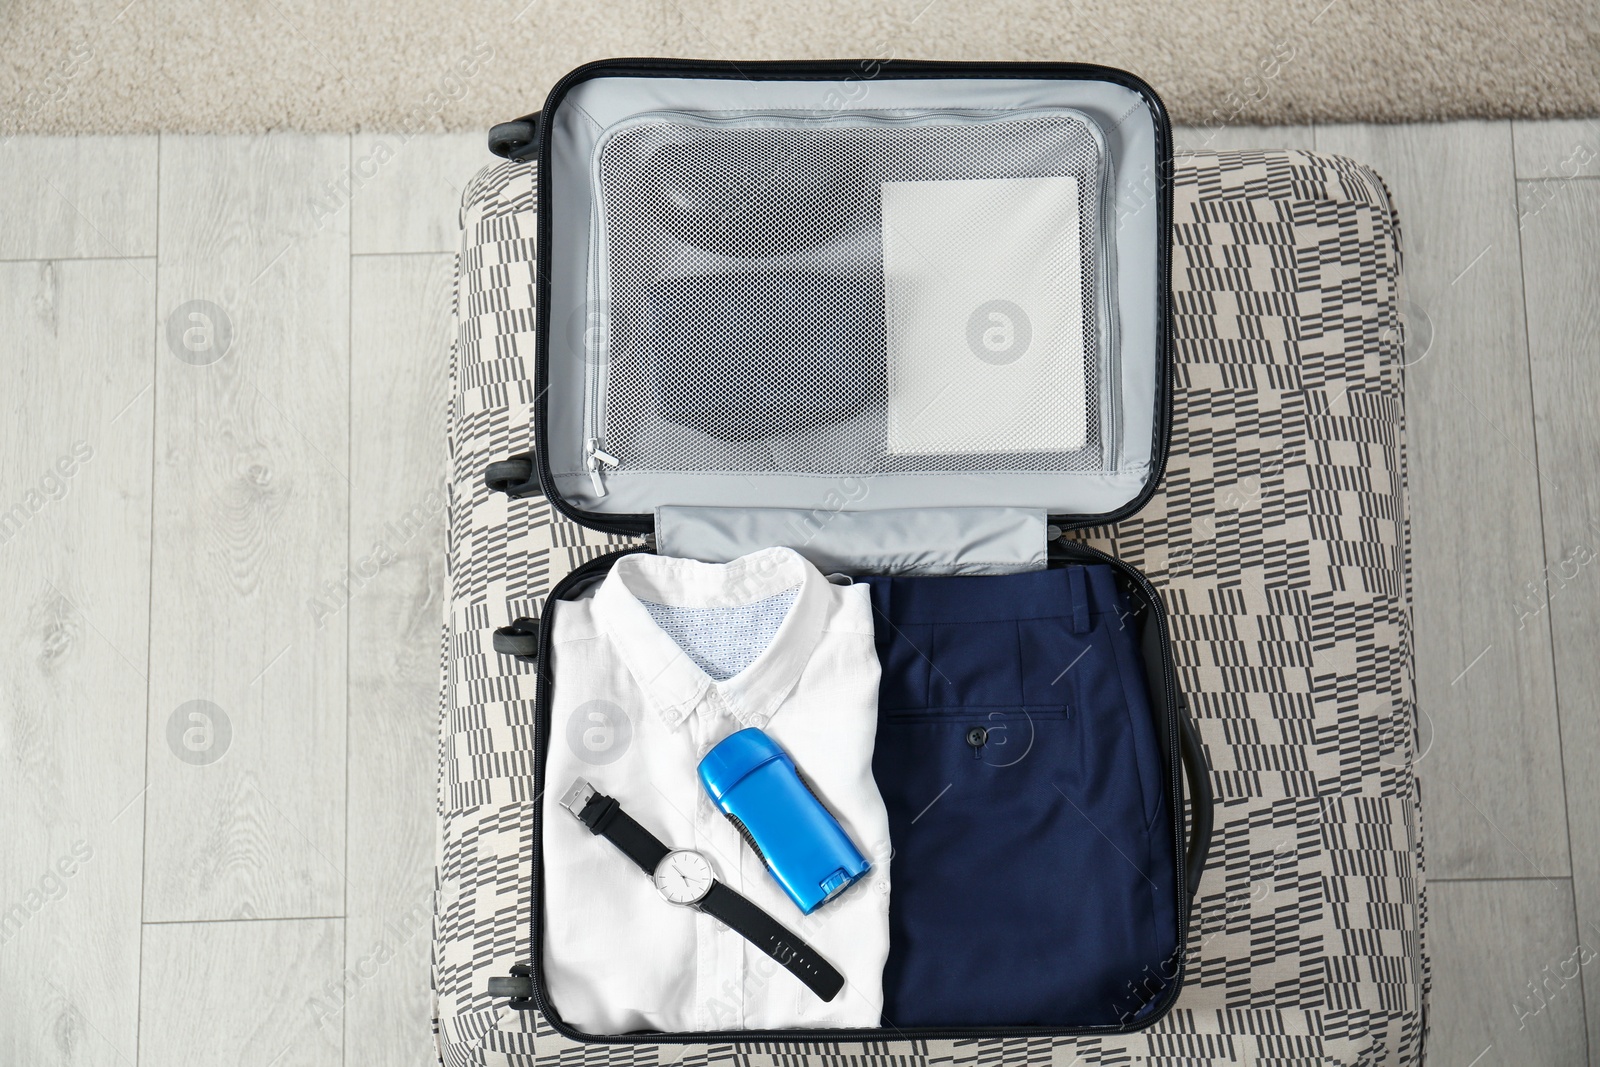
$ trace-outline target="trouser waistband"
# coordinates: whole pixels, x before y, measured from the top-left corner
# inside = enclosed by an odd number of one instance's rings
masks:
[[[1072,618],[1075,632],[1087,631],[1093,616],[1124,613],[1125,603],[1112,566],[1092,563],[1010,575],[941,577],[873,577],[861,579],[871,587],[875,612],[897,626],[930,623],[986,623],[1052,618]]]

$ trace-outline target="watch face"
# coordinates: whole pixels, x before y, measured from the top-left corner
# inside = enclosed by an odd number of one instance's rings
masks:
[[[654,871],[652,878],[657,889],[668,902],[679,905],[691,905],[699,901],[710,891],[715,876],[708,860],[698,852],[684,849],[669,852]]]

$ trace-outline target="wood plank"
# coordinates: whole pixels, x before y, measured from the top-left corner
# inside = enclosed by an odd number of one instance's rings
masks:
[[[354,253],[456,252],[460,243],[459,209],[463,188],[480,169],[498,161],[486,148],[485,131],[451,134],[359,134],[352,137],[347,203],[351,218],[351,246]],[[342,187],[325,192],[325,204],[332,209],[343,194]]]
[[[348,236],[343,215],[321,224],[309,206],[312,191],[346,163],[346,137],[273,135],[261,137],[164,137],[162,142],[158,389],[149,733],[150,781],[145,918],[160,921],[341,915],[344,909],[346,619],[322,606],[346,582],[348,483]]]
[[[1600,633],[1600,487],[1593,476],[1600,464],[1600,299],[1600,181],[1572,181],[1548,207],[1524,226],[1523,255],[1533,393],[1540,466],[1544,474],[1543,507],[1547,568],[1525,601],[1535,625],[1548,626],[1553,638],[1578,924],[1584,943],[1600,952],[1600,769],[1594,757],[1600,750],[1600,662],[1595,655],[1595,636]],[[1590,972],[1585,982],[1590,1049],[1600,1049],[1600,972]],[[1523,184],[1524,205],[1535,191]]]
[[[1429,885],[1430,924],[1428,934],[1433,970],[1428,1063],[1483,1067],[1566,1067],[1589,1062],[1585,1041],[1581,981],[1591,981],[1596,963],[1581,964],[1591,953],[1581,949],[1573,918],[1570,880],[1551,879],[1438,882]],[[1585,947],[1597,944],[1593,936],[1584,938]]]
[[[224,1064],[246,1067],[341,1067],[340,1026],[326,1006],[343,981],[340,968],[343,920],[335,919],[150,924],[145,931],[138,1062],[163,1067],[213,1067]]]
[[[74,137],[17,136],[0,141],[0,196],[5,197],[4,226],[0,228],[0,259],[23,259],[154,256],[156,248],[157,137],[149,135]]]
[[[0,827],[0,1063],[42,1066],[131,1063],[136,1050],[142,848],[151,468],[151,349],[155,301],[153,261],[0,263],[0,388],[10,416],[0,422],[0,565],[6,577],[0,588]]]
[[[1220,125],[1216,126],[1174,126],[1173,133],[1176,154],[1180,155],[1192,153],[1265,149],[1297,149],[1310,150],[1315,147],[1315,129],[1310,126],[1254,126]]]
[[[1509,123],[1465,123],[1384,127],[1318,127],[1317,146],[1372,164],[1385,179],[1397,202],[1403,232],[1410,340],[1407,392],[1419,708],[1431,719],[1433,743],[1419,765],[1428,799],[1427,846],[1430,874],[1439,877],[1563,876],[1569,870],[1552,663],[1548,631],[1524,624],[1519,604],[1525,584],[1539,577],[1545,565],[1526,353]]]
[[[1516,161],[1516,178],[1537,180],[1600,176],[1600,119],[1578,119],[1574,120],[1517,120],[1512,123]]]
[[[1519,181],[1519,225],[1524,232],[1544,217],[1557,200],[1576,187],[1570,179],[1600,177],[1600,119],[1529,122],[1513,122],[1517,177]]]
[[[361,638],[350,663],[348,899],[344,968],[358,978],[345,1001],[345,1064],[390,1067],[433,1064],[429,983],[434,855],[439,643],[444,600],[446,450],[444,441],[453,261],[452,255],[355,257],[352,278],[352,390],[357,398],[352,427],[351,571],[370,575],[348,602],[350,631]]]

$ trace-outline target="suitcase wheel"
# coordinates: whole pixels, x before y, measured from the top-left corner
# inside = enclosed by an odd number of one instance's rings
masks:
[[[497,628],[493,635],[493,647],[497,653],[524,659],[533,659],[537,657],[539,644],[539,620],[531,618],[520,618],[515,620],[508,626]]]
[[[538,112],[516,120],[495,125],[489,131],[487,143],[491,153],[512,161],[525,161],[537,154],[540,146]]]
[[[490,463],[485,470],[484,483],[492,491],[505,493],[513,499],[520,499],[540,495],[542,492],[532,453],[524,453],[507,459]]]
[[[528,966],[519,964],[513,967],[511,977],[491,977],[488,981],[488,993],[492,997],[509,999],[512,1009],[524,1010],[532,1007],[533,985],[531,971]]]

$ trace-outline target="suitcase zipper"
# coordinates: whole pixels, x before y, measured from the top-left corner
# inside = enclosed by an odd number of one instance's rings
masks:
[[[605,468],[617,469],[620,462],[615,456],[601,449],[599,438],[590,437],[585,452],[585,463],[596,497],[602,497],[607,494],[603,473]]]

